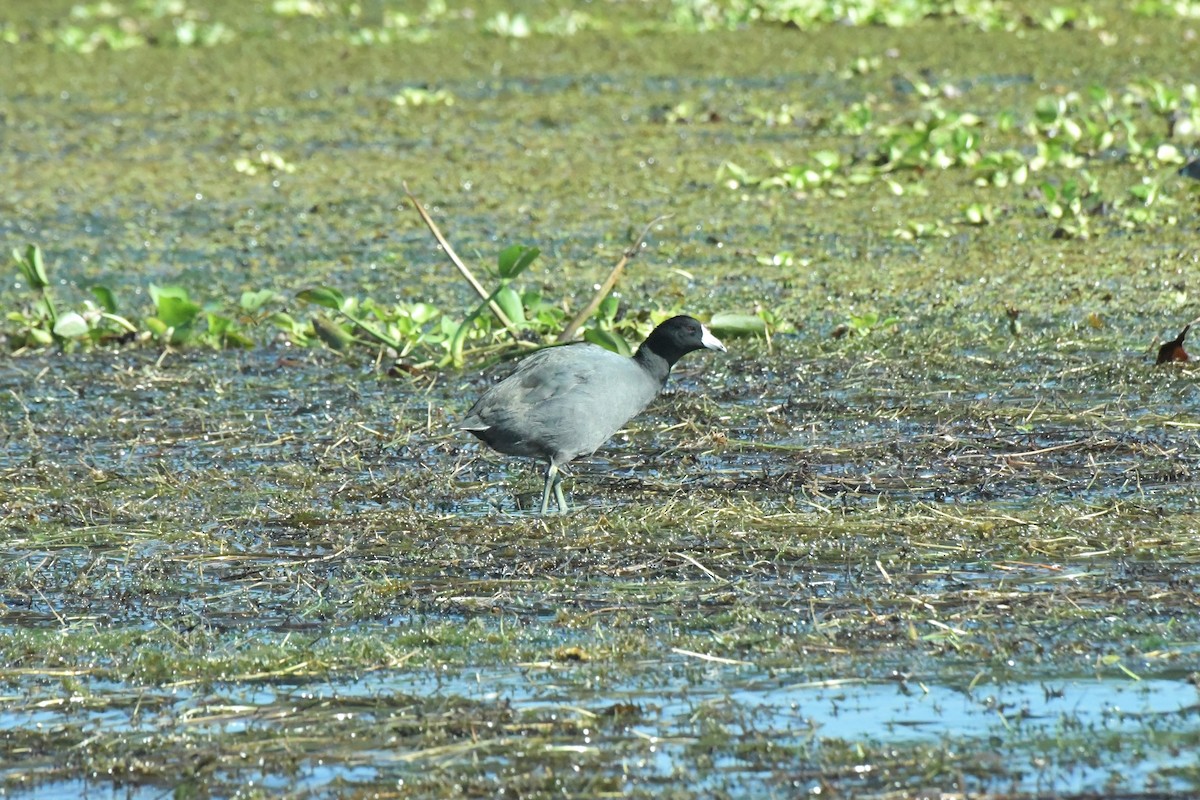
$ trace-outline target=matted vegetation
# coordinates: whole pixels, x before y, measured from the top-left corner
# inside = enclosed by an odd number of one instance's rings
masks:
[[[855,365],[828,352],[810,381],[844,384],[834,399],[818,402],[717,369],[702,379],[728,388],[698,403],[693,379],[574,484],[591,508],[567,517],[494,516],[488,498],[510,508],[496,465],[444,429],[441,408],[455,405],[441,389],[407,400],[385,381],[327,380],[279,395],[279,371],[305,377],[331,369],[326,359],[281,364],[277,355],[87,362],[99,375],[84,400],[34,362],[6,372],[5,386],[32,408],[6,475],[7,539],[5,661],[10,785],[111,774],[123,782],[177,788],[181,768],[201,793],[262,779],[327,793],[393,786],[400,794],[448,794],[454,782],[476,791],[667,792],[688,769],[708,777],[696,792],[787,794],[795,788],[880,795],[903,786],[959,786],[974,793],[1046,783],[1120,762],[1133,740],[1142,754],[1130,782],[1180,787],[1197,778],[1184,755],[1193,751],[1197,614],[1193,428],[1182,415],[1134,415],[1126,397],[1185,389],[1131,366],[1099,407],[1088,376],[1068,380],[1045,412],[1020,399],[947,401],[915,398],[923,381],[899,378],[888,396],[846,377]],[[149,398],[208,397],[162,426],[130,412]],[[778,342],[775,355],[748,345],[754,374],[788,368],[800,354],[795,342]],[[80,408],[79,421],[64,431],[45,409],[66,401]],[[517,490],[527,500],[538,492],[534,467]],[[819,421],[799,435],[785,419]],[[94,427],[117,414],[115,431]]]
[[[1192,797],[1200,788],[1200,525],[1197,381],[1189,362],[1154,365],[1157,348],[1193,320],[1197,183],[1178,173],[1195,146],[1195,11],[1186,3],[615,3],[562,13],[539,4],[356,4],[326,1],[261,3],[19,4],[0,24],[0,66],[6,74],[3,251],[16,251],[0,290],[0,420],[0,791],[14,797],[601,797]],[[614,348],[679,310],[741,330],[728,354],[679,367],[668,392],[594,458],[573,466],[571,515],[531,516],[540,470],[487,452],[452,426],[489,379],[483,367],[559,336],[649,221],[658,220],[586,327]],[[406,179],[517,331],[498,321],[445,258],[403,193]]]

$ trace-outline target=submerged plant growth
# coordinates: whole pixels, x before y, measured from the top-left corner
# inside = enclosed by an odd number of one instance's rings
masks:
[[[0,341],[0,794],[14,798],[423,797],[915,798],[1191,800],[1200,790],[1200,512],[1195,331],[1199,180],[1195,161],[1200,25],[1194,2],[677,1],[588,3],[300,0],[66,3],[14,0],[0,18],[1,232]],[[698,316],[726,340],[730,352],[679,364],[665,393],[592,456],[571,462],[572,515],[538,518],[542,470],[489,453],[456,427],[473,401],[527,349],[583,338],[620,350],[676,311]]]

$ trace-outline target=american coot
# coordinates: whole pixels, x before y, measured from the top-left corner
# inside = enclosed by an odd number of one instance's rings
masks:
[[[471,408],[459,428],[468,431],[502,454],[542,458],[548,463],[540,513],[547,513],[552,488],[561,513],[569,508],[561,486],[560,468],[578,456],[591,454],[630,419],[644,409],[665,385],[672,366],[686,353],[702,349],[726,351],[726,347],[697,320],[688,316],[676,316],[657,326],[630,359],[593,344],[575,344],[543,349],[522,360],[511,375],[488,390]]]

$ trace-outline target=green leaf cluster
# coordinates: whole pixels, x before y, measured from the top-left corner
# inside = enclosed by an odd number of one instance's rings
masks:
[[[881,185],[894,195],[925,193],[924,177],[932,173],[963,170],[975,186],[985,189],[1023,188],[1000,203],[983,201],[969,205],[957,219],[943,222],[987,226],[1022,214],[1062,221],[1050,230],[1054,237],[1085,237],[1096,224],[1122,228],[1176,224],[1178,200],[1172,195],[1174,173],[1186,160],[1183,147],[1175,143],[1200,134],[1200,91],[1195,84],[1171,85],[1144,78],[1115,93],[1102,87],[1037,97],[1029,108],[1004,110],[987,116],[956,107],[933,86],[914,80],[913,93],[923,99],[914,116],[899,113],[888,121],[866,103],[856,104],[835,118],[806,120],[834,136],[851,137],[852,153],[828,145],[787,159],[768,154],[768,166],[760,170],[727,161],[720,166],[717,178],[732,190],[788,191],[797,196],[845,197],[856,186]],[[1088,169],[1110,170],[1114,165],[1127,165],[1142,174],[1132,186],[1103,186]],[[946,225],[909,220],[894,232],[904,240],[942,234]],[[764,117],[762,110],[751,112],[751,125]]]
[[[193,297],[184,286],[151,284],[146,288],[150,306],[138,312],[122,312],[115,291],[101,284],[90,287],[91,296],[76,307],[62,312],[56,303],[41,248],[30,244],[24,251],[13,251],[13,263],[31,297],[27,303],[6,311],[7,328],[0,330],[0,337],[13,352],[52,346],[65,350],[116,344],[149,344],[164,347],[250,348],[272,337],[303,347],[322,345],[340,353],[363,348],[400,360],[408,369],[462,367],[470,356],[491,357],[515,346],[532,347],[551,342],[566,326],[569,317],[565,305],[545,296],[540,289],[521,287],[518,282],[540,255],[539,248],[516,244],[501,251],[490,275],[494,289],[461,318],[425,301],[395,304],[347,295],[332,286],[314,286],[300,291],[291,299],[271,289],[245,290],[235,302]],[[632,352],[626,336],[642,336],[648,329],[652,317],[623,318],[618,297],[611,293],[602,300],[583,331],[584,339],[624,354]],[[725,335],[762,335],[779,325],[772,317],[729,314],[714,317],[714,325]]]

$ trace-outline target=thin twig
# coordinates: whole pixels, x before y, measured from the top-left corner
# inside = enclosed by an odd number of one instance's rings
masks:
[[[515,339],[519,339],[519,333],[512,322],[458,256],[438,227],[419,201],[409,189],[406,182],[402,182],[402,186],[407,196],[445,253],[480,298],[488,304],[490,309],[495,316]]]
[[[722,664],[742,666],[753,666],[754,662],[717,656],[689,650],[673,647],[669,649],[676,654]]]
[[[626,249],[620,260],[586,306],[571,320],[557,338],[560,343],[570,341],[577,331],[596,310],[615,285],[628,262],[637,255],[640,247],[646,235],[654,225],[672,216],[670,213],[655,218],[646,225],[632,245]]]
[[[703,565],[699,561],[683,552],[676,552],[672,554],[690,563],[696,567],[709,577],[713,581],[719,583],[727,583],[731,582],[722,577]]]

